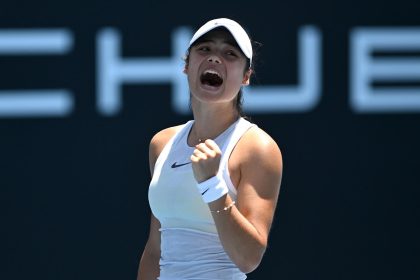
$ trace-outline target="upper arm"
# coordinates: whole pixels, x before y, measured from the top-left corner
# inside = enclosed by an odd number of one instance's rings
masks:
[[[160,258],[160,233],[159,231],[160,227],[160,223],[157,219],[153,214],[151,214],[151,218],[149,235],[145,250],[147,253],[156,258]]]
[[[270,136],[258,128],[253,128],[245,134],[235,149],[238,153],[240,177],[237,187],[237,206],[240,212],[252,223],[266,243],[268,238],[269,231],[272,223],[280,189],[283,165],[281,152],[276,143]]]
[[[150,230],[149,237],[145,246],[140,262],[137,276],[137,280],[153,279],[157,279],[160,273],[159,273],[160,247],[160,231],[159,233],[160,224],[158,220],[152,214],[151,217]]]

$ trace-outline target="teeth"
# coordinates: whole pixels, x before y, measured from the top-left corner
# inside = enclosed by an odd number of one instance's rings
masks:
[[[203,73],[206,74],[214,74],[218,76],[219,77],[221,77],[221,75],[217,72],[213,70],[207,70]]]

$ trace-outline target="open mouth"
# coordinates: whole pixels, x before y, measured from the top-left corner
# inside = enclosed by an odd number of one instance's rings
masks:
[[[204,85],[208,85],[214,87],[218,87],[222,85],[223,81],[223,79],[220,74],[213,70],[207,70],[201,75],[200,79],[202,84]]]

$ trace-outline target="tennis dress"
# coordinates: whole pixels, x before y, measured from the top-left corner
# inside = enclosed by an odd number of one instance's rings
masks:
[[[157,159],[149,189],[149,201],[152,212],[161,223],[161,244],[160,275],[159,280],[207,280],[226,279],[239,280],[246,279],[246,275],[232,262],[224,250],[218,237],[217,230],[208,206],[202,199],[197,187],[192,168],[190,158],[194,148],[187,144],[187,139],[194,121],[189,121],[178,131],[166,145]],[[240,118],[216,138],[214,140],[222,150],[222,155],[219,170],[228,187],[231,198],[236,201],[236,190],[231,181],[228,168],[228,159],[233,149],[243,134],[254,125],[243,118]]]

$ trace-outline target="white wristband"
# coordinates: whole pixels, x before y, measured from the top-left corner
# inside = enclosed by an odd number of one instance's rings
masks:
[[[208,203],[218,199],[227,193],[228,193],[228,188],[226,184],[223,179],[217,175],[215,176],[210,178],[205,181],[202,182],[197,184],[198,189],[200,193],[202,196],[204,202]]]

